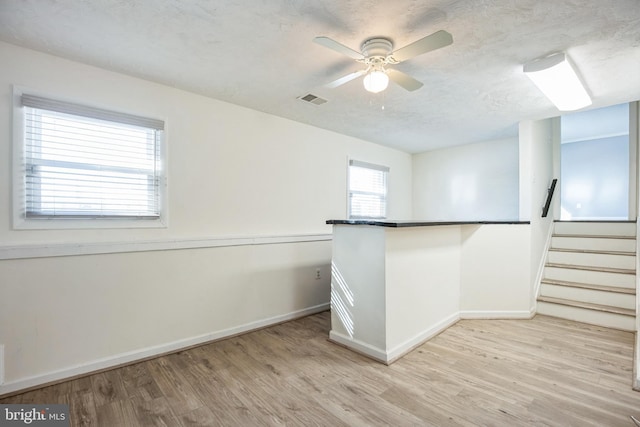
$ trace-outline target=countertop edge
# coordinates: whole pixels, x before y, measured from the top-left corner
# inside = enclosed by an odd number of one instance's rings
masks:
[[[361,225],[385,227],[395,228],[412,227],[436,226],[459,225],[523,225],[530,224],[530,221],[448,221],[419,221],[405,220],[401,221],[387,220],[327,220],[325,224],[334,225]]]

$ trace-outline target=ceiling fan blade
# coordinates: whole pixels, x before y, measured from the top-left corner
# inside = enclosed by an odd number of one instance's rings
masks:
[[[422,87],[423,83],[404,73],[400,71],[393,69],[387,69],[386,72],[390,79],[391,80],[406,90],[410,91],[414,91]]]
[[[364,58],[362,54],[334,40],[327,37],[322,36],[320,37],[316,37],[312,40],[316,43],[333,50],[350,57],[353,59],[360,60]]]
[[[331,88],[335,88],[355,79],[365,74],[367,70],[359,70],[361,71],[354,72],[340,78],[324,85],[324,87]]]
[[[398,62],[401,62],[422,54],[447,46],[453,43],[453,38],[451,34],[443,30],[441,30],[416,41],[408,45],[393,52],[390,56]]]

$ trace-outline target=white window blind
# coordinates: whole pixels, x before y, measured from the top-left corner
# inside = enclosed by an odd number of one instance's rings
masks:
[[[368,218],[377,219],[386,218],[387,200],[387,177],[389,168],[382,166],[367,163],[354,160],[350,160],[349,165],[349,218]]]
[[[23,94],[21,100],[25,118],[24,153],[24,217],[29,218],[108,218],[157,219],[160,215],[160,198],[161,162],[160,151],[162,132],[165,124],[161,121]]]

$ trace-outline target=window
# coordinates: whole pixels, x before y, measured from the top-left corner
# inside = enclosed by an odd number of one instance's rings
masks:
[[[19,214],[22,220],[59,219],[114,219],[159,220],[161,216],[161,141],[164,125],[162,121],[103,110],[30,95],[22,94],[20,98],[23,121],[21,156],[19,163],[22,185],[18,190]]]
[[[389,168],[358,161],[354,160],[349,160],[349,172],[348,176],[349,184],[348,194],[349,198],[349,218],[364,218],[379,219],[386,218],[387,192],[387,177]]]

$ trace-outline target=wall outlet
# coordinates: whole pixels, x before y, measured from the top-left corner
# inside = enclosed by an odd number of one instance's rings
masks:
[[[315,277],[316,280],[320,280],[321,278],[321,270],[320,268],[316,268]]]

